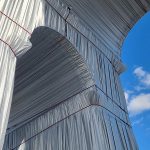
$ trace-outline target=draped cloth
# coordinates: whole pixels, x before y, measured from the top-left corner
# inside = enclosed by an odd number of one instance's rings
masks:
[[[46,27],[39,27],[33,31],[30,40],[32,44],[32,48],[17,61],[14,93],[11,111],[4,145],[3,149],[5,150],[9,149],[36,150],[57,149],[55,150],[91,149],[95,150],[100,149],[137,149],[130,125],[127,119],[122,117],[122,115],[127,115],[121,108],[120,110],[116,103],[116,111],[120,112],[118,117],[116,112],[112,110],[115,104],[109,104],[111,100],[108,99],[99,89],[96,85],[86,63],[79,53],[69,41],[63,36],[57,32]]]
[[[5,133],[7,126],[9,114],[10,109],[11,105],[12,96],[13,92],[13,88],[14,78],[16,62],[16,58],[10,48],[4,43],[0,41],[0,148],[2,148],[2,144],[5,136]]]
[[[62,150],[72,150],[76,149],[83,150],[95,150],[102,149],[115,150],[138,149],[132,130],[128,116],[128,113],[122,88],[119,79],[119,74],[124,70],[120,57],[114,49],[118,49],[118,37],[111,32],[111,36],[103,31],[102,27],[107,31],[103,24],[105,21],[109,24],[109,20],[103,20],[106,17],[102,17],[101,25],[99,31],[95,21],[94,24],[98,32],[90,27],[90,23],[83,20],[89,20],[89,18],[84,19],[75,13],[66,2],[67,0],[11,0],[1,0],[0,5],[0,96],[0,149],[7,150],[11,149],[18,150],[47,150],[51,149]],[[118,30],[127,31],[124,25],[128,26],[128,21],[126,20],[118,26],[117,21],[117,28],[109,29],[109,31],[114,31]],[[115,6],[112,6],[116,16],[116,11],[121,3],[115,0]],[[124,1],[121,0],[123,8],[134,3],[128,3],[124,6]],[[135,7],[137,12],[143,15],[143,11],[137,11],[139,7]],[[132,12],[131,17],[127,20],[132,19],[134,10],[128,10]],[[101,5],[106,6],[104,0]],[[79,14],[83,13],[80,7]],[[117,35],[122,37],[122,32]],[[149,8],[145,2],[145,8]],[[74,3],[75,9],[78,7]],[[82,6],[83,2],[78,6]],[[137,13],[136,17],[140,17]],[[121,19],[117,18],[118,22]],[[83,18],[86,14],[82,15]]]

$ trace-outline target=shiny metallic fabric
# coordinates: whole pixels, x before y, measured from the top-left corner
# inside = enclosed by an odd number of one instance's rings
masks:
[[[1,0],[0,3],[0,97],[0,149],[7,150],[65,150],[132,150],[138,149],[132,130],[129,119],[124,96],[119,78],[120,73],[124,71],[124,66],[121,61],[121,47],[124,39],[129,31],[139,18],[143,16],[150,8],[150,2],[147,0],[141,0],[137,1],[131,0],[92,0],[37,0]]]

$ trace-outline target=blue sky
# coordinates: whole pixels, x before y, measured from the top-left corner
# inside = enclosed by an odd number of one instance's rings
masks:
[[[138,144],[140,149],[141,150],[149,150],[150,148],[150,12],[149,12],[139,20],[132,29],[129,33],[124,42],[122,49],[122,60],[126,67],[126,70],[121,76],[122,85],[125,92],[125,96],[127,101],[128,110],[130,115],[130,119],[132,124],[134,133]]]

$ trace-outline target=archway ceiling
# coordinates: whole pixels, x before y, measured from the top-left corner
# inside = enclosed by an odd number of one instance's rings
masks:
[[[64,0],[70,7],[71,5],[72,11],[73,11],[85,21],[94,31],[100,35],[102,34],[113,44],[118,48],[120,49],[124,40],[127,35],[129,31],[133,26],[150,8],[150,0]]]

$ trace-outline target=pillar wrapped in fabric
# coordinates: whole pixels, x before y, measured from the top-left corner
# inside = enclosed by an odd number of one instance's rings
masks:
[[[14,77],[15,71],[16,62],[16,58],[14,54],[8,45],[2,41],[0,41],[0,148],[2,148],[2,146],[5,136],[5,132],[6,130],[9,117],[9,113],[11,105],[13,90]]]
[[[139,18],[143,16],[150,8],[150,3],[145,0],[134,1],[132,0],[98,0],[23,0],[1,0],[0,3],[0,95],[0,150],[137,150],[138,146],[133,135],[123,92],[119,78],[120,73],[125,70],[120,57],[122,43],[128,32]]]

